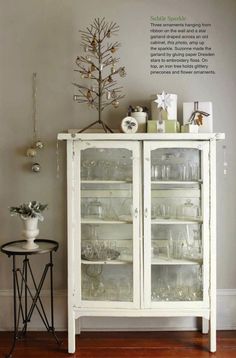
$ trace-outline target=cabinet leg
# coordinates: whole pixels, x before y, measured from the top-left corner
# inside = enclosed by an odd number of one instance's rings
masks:
[[[77,321],[77,334],[80,335],[81,331],[81,318],[78,318]]]
[[[209,320],[205,318],[202,318],[202,334],[208,334],[209,330]]]
[[[76,338],[75,325],[75,321],[73,313],[69,313],[68,328],[68,353],[74,353],[76,348]]]
[[[215,314],[211,314],[210,319],[210,352],[214,353],[215,351],[216,353],[216,316]]]

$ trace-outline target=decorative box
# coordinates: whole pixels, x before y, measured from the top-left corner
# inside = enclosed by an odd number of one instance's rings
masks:
[[[135,119],[138,123],[138,128],[137,132],[140,133],[145,133],[147,130],[147,113],[145,112],[131,112],[131,117]]]
[[[212,102],[202,102],[194,101],[196,102],[191,102],[183,103],[183,124],[198,124],[198,132],[201,133],[211,133],[213,130],[213,121]]]
[[[181,133],[198,133],[199,126],[194,124],[184,124],[186,125],[182,125],[181,128]]]
[[[175,94],[168,94],[163,91],[162,94],[158,94],[156,99],[151,103],[151,116],[152,120],[166,119],[171,120],[177,120],[177,95]]]
[[[152,133],[178,133],[180,130],[180,126],[178,121],[170,120],[158,120],[160,121],[152,120],[148,120],[147,125],[147,132]]]

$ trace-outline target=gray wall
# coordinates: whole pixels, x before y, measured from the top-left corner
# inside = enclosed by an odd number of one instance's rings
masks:
[[[236,289],[236,276],[235,253],[236,248],[235,231],[236,194],[235,177],[236,170],[234,158],[235,144],[235,106],[236,74],[235,67],[236,45],[236,4],[235,0],[118,0],[94,0],[90,2],[70,0],[0,0],[0,118],[1,123],[0,138],[0,202],[0,244],[20,238],[21,224],[19,219],[10,217],[7,207],[29,200],[36,199],[49,204],[49,209],[45,214],[45,221],[40,226],[40,236],[59,240],[61,250],[56,254],[55,271],[55,287],[59,293],[66,289],[66,212],[65,151],[61,142],[59,155],[60,167],[60,178],[56,179],[56,133],[72,128],[80,128],[96,118],[96,113],[72,101],[74,89],[71,83],[74,79],[75,59],[80,52],[80,37],[78,31],[88,25],[96,17],[100,16],[117,22],[120,26],[119,39],[123,45],[118,54],[121,59],[120,64],[125,64],[128,75],[122,82],[126,96],[118,110],[109,109],[104,116],[112,126],[118,128],[120,119],[124,117],[128,104],[149,104],[150,95],[164,89],[169,92],[178,94],[180,121],[182,114],[181,105],[183,101],[200,100],[209,100],[213,101],[214,117],[214,132],[226,132],[228,171],[227,177],[223,175],[223,160],[222,143],[218,144],[217,178],[218,220],[218,289]],[[214,62],[216,76],[149,76],[149,21],[150,15],[185,15],[189,21],[203,21],[212,23],[211,43],[217,52]],[[34,71],[38,72],[38,128],[45,147],[36,159],[42,164],[42,171],[39,175],[29,172],[30,161],[24,154],[32,139],[32,103],[31,78]],[[0,296],[6,297],[11,287],[10,260],[1,254],[0,262]],[[5,326],[5,321],[0,313],[0,328]],[[65,313],[62,313],[64,321],[57,324],[65,327]],[[60,307],[65,308],[65,298]],[[39,260],[35,259],[35,265],[39,265]]]

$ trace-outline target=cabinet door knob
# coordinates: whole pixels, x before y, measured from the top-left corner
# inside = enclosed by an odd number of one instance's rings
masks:
[[[134,211],[134,217],[137,218],[138,216],[138,209],[137,207]]]
[[[144,215],[146,219],[148,216],[148,208],[145,208]]]

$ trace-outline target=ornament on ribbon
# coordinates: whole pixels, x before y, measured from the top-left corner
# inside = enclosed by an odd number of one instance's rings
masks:
[[[189,119],[188,124],[195,124],[199,126],[203,125],[203,118],[204,116],[207,117],[210,115],[209,113],[202,111],[198,109],[199,102],[197,101],[195,101],[194,104],[194,110],[191,115]]]

